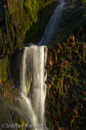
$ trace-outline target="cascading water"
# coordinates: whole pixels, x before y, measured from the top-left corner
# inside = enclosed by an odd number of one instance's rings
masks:
[[[48,45],[53,39],[56,33],[59,29],[58,25],[62,18],[62,11],[65,4],[64,0],[59,0],[60,3],[56,8],[48,23],[46,27],[45,31],[39,43],[38,42],[39,47],[41,45]]]
[[[43,36],[42,37],[41,41],[38,44],[38,46],[33,46],[25,47],[24,50],[22,63],[21,78],[21,97],[23,110],[24,110],[28,117],[28,122],[33,126],[28,128],[32,130],[39,130],[37,129],[44,130],[42,129],[47,130],[47,128],[45,122],[44,114],[45,108],[45,104],[46,90],[46,86],[45,81],[47,77],[46,74],[46,69],[45,69],[47,58],[47,52],[45,51],[47,47],[45,46],[41,46],[44,45],[51,43],[50,42],[53,38],[55,34],[58,30],[59,29],[58,27],[59,21],[60,21],[62,17],[62,13],[64,2],[64,0],[59,0],[60,4],[61,5],[58,5],[47,26]]]
[[[46,51],[46,47],[44,46],[39,46],[41,47],[35,46],[31,46],[29,47],[25,47],[24,50],[22,65],[21,82],[21,91],[22,103],[24,111],[26,112],[28,116],[28,120],[29,122],[35,130],[38,130],[37,126],[41,127],[41,130],[43,130],[43,127],[46,130],[46,128],[44,116],[45,102],[46,90],[46,86],[45,82],[46,78],[46,72],[45,68],[46,64],[47,57],[46,59],[47,54]]]

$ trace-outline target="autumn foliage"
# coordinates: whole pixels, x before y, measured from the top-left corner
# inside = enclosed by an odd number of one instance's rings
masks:
[[[59,43],[53,47],[52,48],[48,48],[48,62],[47,66],[48,76],[48,84],[46,100],[46,113],[47,125],[49,129],[50,130],[85,130],[85,120],[84,120],[86,113],[86,70],[86,61],[85,52],[84,50],[86,45],[84,44],[78,43],[75,41],[75,36],[73,36],[73,42],[67,42]]]

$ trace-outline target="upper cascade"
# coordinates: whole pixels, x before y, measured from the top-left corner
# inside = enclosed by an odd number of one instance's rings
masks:
[[[46,27],[43,35],[39,43],[38,42],[38,46],[43,45],[48,45],[53,39],[56,33],[59,29],[58,25],[62,18],[62,11],[65,4],[64,0],[59,0],[59,4],[60,3],[56,8],[48,23]]]

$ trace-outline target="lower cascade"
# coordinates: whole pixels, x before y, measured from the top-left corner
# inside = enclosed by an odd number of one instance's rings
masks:
[[[44,130],[42,129],[47,130],[44,116],[45,102],[46,90],[46,86],[45,82],[47,77],[46,69],[47,53],[47,47],[45,46],[39,46],[41,47],[35,46],[31,46],[29,47],[25,47],[24,50],[22,63],[21,76],[21,90],[20,94],[21,94],[22,105],[23,111],[27,114],[28,118],[29,127],[28,125],[28,127],[34,130],[39,130],[37,129]]]

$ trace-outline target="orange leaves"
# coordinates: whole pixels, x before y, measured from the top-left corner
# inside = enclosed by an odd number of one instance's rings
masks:
[[[12,34],[15,35],[15,33]]]
[[[59,44],[59,49],[61,49],[61,44]]]
[[[57,126],[58,123],[55,119],[55,125]]]
[[[68,50],[70,50],[70,47],[67,47]]]
[[[8,6],[4,5],[4,9],[5,8]]]
[[[25,126],[25,123],[23,121],[22,125]]]
[[[69,80],[69,83],[72,83],[72,80]]]
[[[85,81],[83,81],[83,85],[85,85]]]
[[[54,54],[57,54],[57,51],[55,50],[53,50]]]
[[[66,61],[68,60],[64,61],[60,64],[63,65],[67,66],[68,62]]]
[[[53,85],[53,82],[51,80],[51,85]]]
[[[75,40],[75,36],[73,34],[72,39]]]
[[[78,110],[76,106],[73,110],[73,112],[74,112]]]
[[[58,127],[58,130],[61,130],[61,127]]]
[[[65,61],[66,65],[67,67],[67,61]]]
[[[75,42],[71,42],[71,45],[74,46],[75,46]]]
[[[78,53],[78,50],[76,50],[76,53]]]
[[[51,87],[53,84],[52,80],[51,82],[51,86],[50,84],[48,84],[48,88],[51,89]]]
[[[86,91],[83,90],[82,93],[83,96],[86,97]]]
[[[77,72],[76,76],[78,77],[79,75]]]
[[[53,62],[54,61],[49,60],[49,63],[52,67]]]
[[[32,4],[32,1],[30,0],[30,4]]]
[[[0,78],[0,84],[2,82]]]
[[[53,95],[56,95],[56,91],[55,92],[54,90]]]
[[[3,96],[5,96],[5,93],[3,93]]]
[[[78,117],[78,114],[75,116]]]
[[[81,110],[83,108],[83,104],[81,104]]]
[[[85,58],[85,52],[83,55],[83,58]]]
[[[83,47],[84,48],[86,48],[85,44]]]
[[[48,88],[51,89],[51,85],[48,85]]]

